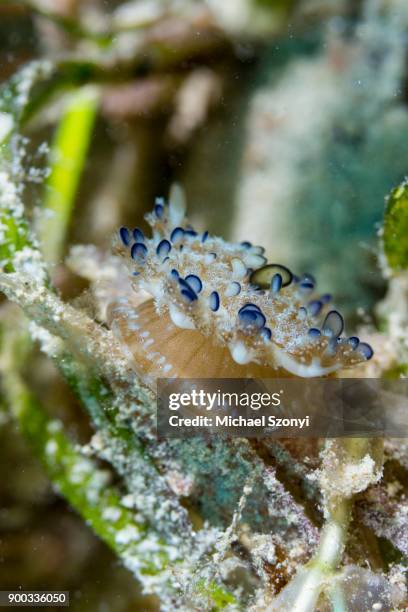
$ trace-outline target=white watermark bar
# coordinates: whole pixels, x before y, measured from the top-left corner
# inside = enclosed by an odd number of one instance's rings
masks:
[[[0,591],[0,607],[69,607],[69,591],[29,591],[17,590],[15,591]]]
[[[254,438],[274,437],[408,437],[408,380],[358,379],[327,379],[274,378],[270,379],[159,379],[157,392],[157,434],[159,438],[186,438],[196,436],[213,436],[218,435]]]

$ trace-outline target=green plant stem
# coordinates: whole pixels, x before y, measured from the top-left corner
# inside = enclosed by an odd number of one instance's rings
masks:
[[[24,68],[0,88],[0,225],[3,237],[0,246],[0,270],[7,272],[12,272],[16,270],[17,259],[20,253],[25,250],[24,258],[20,263],[36,261],[37,280],[45,280],[46,274],[45,267],[25,216],[25,209],[23,201],[24,189],[24,170],[22,161],[25,154],[24,146],[19,135],[19,129],[25,112],[29,105],[30,93],[38,80],[47,79],[50,73],[50,64],[46,62],[34,62]]]
[[[45,215],[40,225],[39,236],[42,250],[46,261],[50,263],[56,263],[61,259],[64,241],[72,214],[75,197],[77,192],[87,153],[97,111],[99,95],[95,88],[89,86],[80,89],[71,94],[59,121],[50,154],[50,173],[46,182],[44,202]]]
[[[175,588],[171,579],[166,573],[166,569],[174,553],[156,537],[154,541],[154,552],[145,544],[152,538],[145,523],[137,519],[132,511],[122,506],[119,494],[113,487],[107,485],[106,472],[100,470],[95,462],[84,456],[78,451],[63,431],[62,422],[47,416],[46,412],[27,388],[19,372],[30,345],[28,337],[20,332],[5,332],[2,355],[0,357],[3,393],[11,413],[17,421],[21,431],[45,469],[51,481],[61,495],[74,507],[100,538],[110,546],[143,583],[149,584],[152,576],[163,574],[163,580],[159,580],[160,590],[170,596],[174,596]],[[127,539],[120,536],[124,529],[130,535]]]
[[[348,535],[353,499],[353,495],[344,495],[335,488],[326,493],[325,505],[327,514],[327,519],[322,529],[319,545],[312,558],[285,587],[268,610],[270,612],[277,610],[284,612],[313,612],[318,601],[320,595],[327,585],[327,578],[334,574],[340,564]],[[355,464],[368,455],[374,460],[377,466],[382,464],[382,440],[373,440],[362,438],[345,438],[338,441],[337,457],[342,467],[345,463]],[[334,482],[340,477],[333,473],[332,477]],[[330,468],[325,467],[329,473]]]
[[[129,418],[123,419],[118,409],[111,389],[98,377],[96,373],[74,361],[67,352],[55,359],[56,364],[81,400],[89,415],[96,430],[104,441],[106,456],[102,453],[102,457],[109,460],[126,485],[129,491],[137,492],[138,498],[148,500],[141,509],[149,520],[153,514],[159,515],[162,507],[166,506],[171,512],[171,520],[163,523],[157,520],[154,527],[168,537],[173,533],[182,532],[184,549],[187,554],[193,554],[194,543],[191,524],[185,511],[152,460],[141,439],[136,435],[129,422]],[[154,412],[148,397],[140,395],[139,402],[145,401],[147,410]]]
[[[340,501],[332,512],[322,531],[318,548],[315,555],[307,565],[302,569],[303,575],[303,580],[301,583],[296,595],[291,602],[290,612],[310,612],[315,609],[316,603],[324,585],[325,581],[336,569],[341,560],[347,536],[350,519],[351,509],[351,501],[347,499]]]
[[[336,570],[342,558],[347,538],[351,515],[352,497],[342,497],[335,493],[326,500],[328,518],[323,528],[318,548],[314,556],[305,567],[308,572],[308,576],[293,605],[293,612],[305,612],[313,609],[323,587],[325,579]],[[371,443],[369,439],[357,438],[343,438],[340,444],[345,454],[344,460],[351,463],[357,462],[365,457],[370,451]]]

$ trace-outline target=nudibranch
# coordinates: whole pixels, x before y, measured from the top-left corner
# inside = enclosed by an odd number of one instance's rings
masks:
[[[316,295],[315,281],[311,274],[296,276],[285,266],[267,262],[263,248],[247,242],[232,244],[206,232],[200,233],[187,223],[183,196],[176,190],[168,205],[163,199],[157,199],[153,211],[145,217],[152,229],[152,236],[148,237],[139,229],[120,228],[114,251],[125,258],[134,291],[131,298],[118,299],[109,306],[109,323],[128,355],[133,368],[149,385],[159,377],[184,378],[286,377],[290,376],[309,377],[325,376],[368,360],[373,354],[371,347],[354,336],[343,336],[344,324],[341,314],[330,306],[330,294]]]

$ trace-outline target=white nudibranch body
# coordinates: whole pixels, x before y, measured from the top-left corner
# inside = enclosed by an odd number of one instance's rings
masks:
[[[330,295],[316,295],[314,278],[310,275],[294,276],[285,266],[267,263],[262,248],[249,243],[231,244],[218,237],[196,232],[186,220],[183,199],[177,190],[173,203],[166,204],[163,199],[157,199],[153,212],[145,217],[152,229],[152,237],[148,238],[140,229],[120,228],[114,251],[125,258],[135,293],[124,306],[123,299],[111,304],[109,310],[109,324],[122,343],[135,371],[150,384],[158,377],[189,377],[212,378],[299,376],[312,377],[329,375],[337,370],[353,366],[371,358],[373,352],[370,346],[357,338],[342,336],[344,325],[342,316],[330,307]],[[150,296],[141,303],[140,295]]]

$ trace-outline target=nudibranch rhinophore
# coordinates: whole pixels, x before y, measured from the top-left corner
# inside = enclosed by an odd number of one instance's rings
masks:
[[[350,367],[370,359],[373,353],[371,347],[354,336],[345,338],[343,318],[338,311],[330,308],[331,295],[316,295],[315,280],[310,274],[295,277],[286,266],[267,262],[263,248],[247,242],[231,244],[218,237],[196,232],[186,219],[184,202],[181,193],[176,190],[168,205],[163,199],[157,199],[153,211],[145,217],[152,229],[152,237],[148,237],[139,229],[120,228],[114,251],[125,257],[134,289],[134,298],[118,300],[109,306],[109,324],[129,356],[133,369],[150,385],[159,377],[202,378],[225,378],[248,377],[267,378],[292,376],[305,377],[327,376],[337,370]]]

